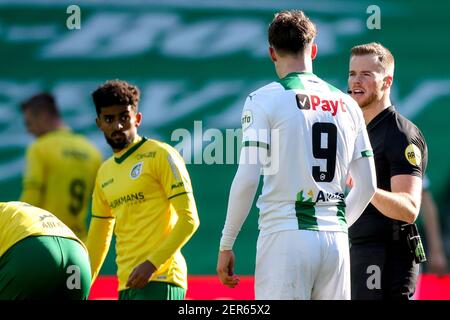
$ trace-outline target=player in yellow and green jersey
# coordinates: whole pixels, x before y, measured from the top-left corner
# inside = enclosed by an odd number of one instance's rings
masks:
[[[88,254],[84,245],[69,228],[62,223],[57,217],[47,211],[22,202],[0,202],[0,300],[23,299],[87,299],[89,294],[91,279],[91,274]]]
[[[26,158],[26,169],[23,181],[23,190],[20,200],[52,212],[78,236],[84,242],[87,236],[86,223],[87,211],[94,184],[96,173],[102,161],[101,154],[94,145],[81,135],[73,133],[69,128],[65,126],[60,116],[54,97],[47,93],[40,93],[22,103],[22,110],[26,126],[29,132],[37,138],[35,142],[28,147]]]
[[[182,158],[176,150],[167,144],[137,135],[137,130],[143,116],[137,111],[140,93],[138,88],[124,81],[116,80],[107,82],[94,91],[92,95],[98,118],[95,120],[115,154],[104,162],[98,172],[94,189],[92,215],[87,244],[90,256],[93,279],[97,276],[108,250],[113,229],[116,236],[116,246],[119,287],[119,299],[142,299],[173,300],[184,299],[187,286],[187,268],[185,260],[180,250],[198,228],[199,222],[190,178]]]

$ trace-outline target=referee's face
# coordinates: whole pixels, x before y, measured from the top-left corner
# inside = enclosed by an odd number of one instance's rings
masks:
[[[141,113],[137,113],[133,107],[129,105],[127,106],[114,105],[107,107],[101,108],[101,112],[96,120],[97,125],[103,132],[107,142],[115,152],[119,151],[125,148],[134,141],[137,133],[137,128],[140,124],[142,116]]]
[[[348,82],[348,86],[351,91],[351,95],[357,102],[360,107],[363,108],[376,105],[377,103],[381,101],[384,94],[383,87],[383,82],[384,72],[382,67],[378,60],[378,56],[371,54],[351,57],[350,62]]]

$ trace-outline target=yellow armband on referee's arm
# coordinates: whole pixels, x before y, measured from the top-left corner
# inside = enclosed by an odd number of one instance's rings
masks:
[[[178,216],[178,219],[170,235],[164,240],[156,251],[151,253],[148,259],[157,269],[163,264],[178,250],[188,241],[197,229],[199,225],[199,220],[195,200],[191,192],[171,198],[170,201]]]
[[[106,257],[110,244],[112,236],[114,225],[115,219],[113,218],[100,217],[93,215],[91,220],[86,246],[88,250],[90,261],[92,280],[91,284],[94,282],[97,276]]]

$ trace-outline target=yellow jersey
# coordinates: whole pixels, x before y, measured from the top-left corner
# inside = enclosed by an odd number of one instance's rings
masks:
[[[115,219],[116,251],[116,259],[118,270],[119,290],[126,289],[127,280],[133,269],[146,260],[150,261],[157,269],[149,280],[173,283],[187,289],[187,268],[185,260],[180,251],[181,248],[195,231],[199,224],[195,202],[192,196],[192,188],[190,178],[183,159],[177,151],[167,144],[154,140],[137,137],[135,142],[103,163],[98,172],[93,195],[93,206],[92,211],[93,219]],[[174,200],[185,196],[190,201],[189,210],[176,210],[176,204]],[[93,244],[103,241],[92,238],[90,232],[88,243]],[[179,219],[182,223],[177,223]]]
[[[62,223],[58,218],[51,213],[47,211],[22,202],[0,202],[0,257],[10,248],[19,241],[30,236],[40,236],[44,235],[53,236],[58,236],[73,239],[84,245],[69,228]]]
[[[23,180],[23,190],[20,200],[52,212],[82,240],[85,241],[86,235],[86,220],[88,208],[93,189],[96,173],[102,161],[102,155],[93,144],[81,135],[75,134],[68,129],[60,129],[48,133],[40,137],[28,147],[26,158],[26,168]]]

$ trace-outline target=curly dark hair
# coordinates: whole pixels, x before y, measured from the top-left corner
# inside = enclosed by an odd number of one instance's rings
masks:
[[[268,32],[268,40],[270,45],[279,52],[286,54],[296,54],[304,50],[307,45],[310,44],[317,34],[316,27],[304,13],[303,11],[293,10],[289,11],[282,11],[275,14],[274,18],[269,27]]]
[[[137,112],[140,95],[140,91],[138,87],[131,84],[125,81],[116,79],[117,80],[110,80],[106,82],[95,90],[92,94],[93,101],[95,105],[97,115],[99,115],[101,111],[101,108],[108,107],[115,105],[122,105],[126,106],[131,105],[134,111]]]

